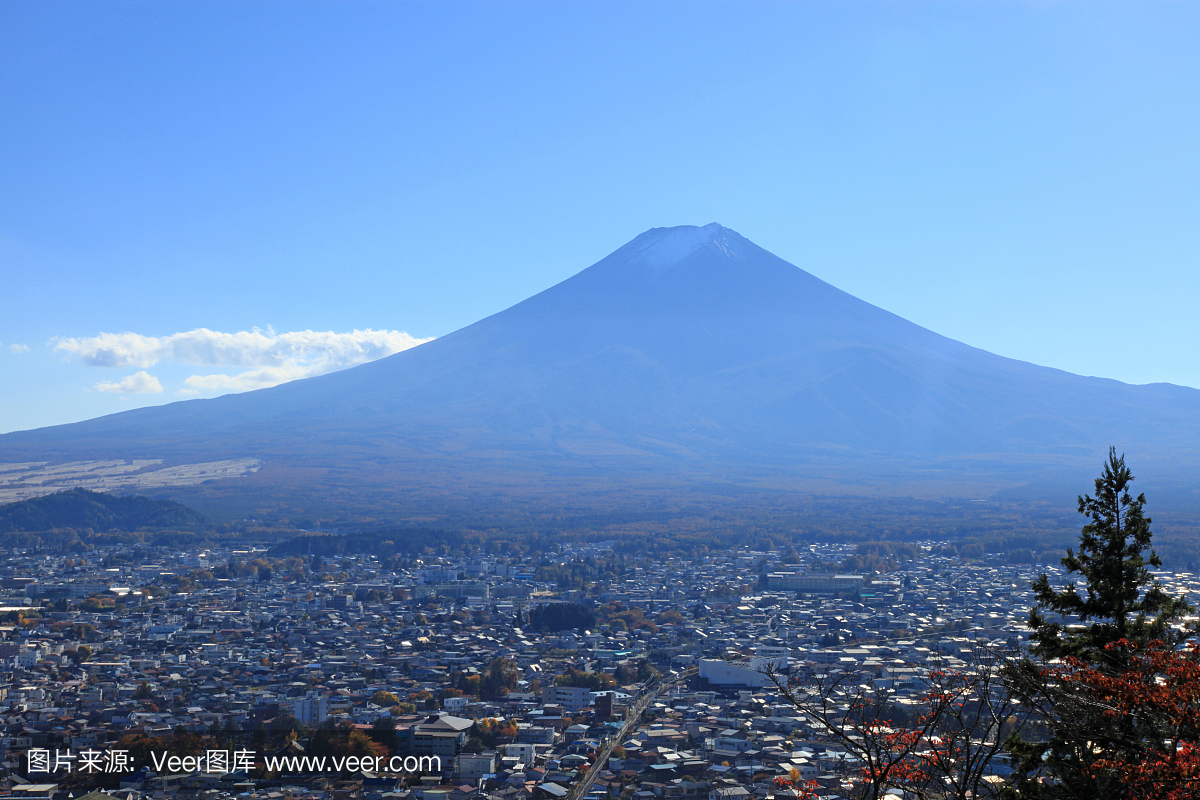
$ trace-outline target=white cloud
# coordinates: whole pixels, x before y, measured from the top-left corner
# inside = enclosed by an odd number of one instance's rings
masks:
[[[161,357],[159,338],[130,333],[122,334],[111,334],[103,333],[96,337],[79,339],[71,338],[54,340],[54,349],[81,356],[86,364],[93,366],[107,366],[111,367],[134,366],[148,367],[156,363]]]
[[[299,366],[289,366],[287,367],[269,367],[247,371],[232,375],[223,374],[193,375],[186,379],[185,383],[194,390],[205,391],[232,391],[236,392],[268,387],[318,373]]]
[[[139,394],[160,393],[164,390],[158,379],[144,371],[140,371],[126,377],[119,382],[103,381],[95,385],[96,391],[115,393],[130,393]]]
[[[27,344],[21,343],[9,345],[9,348],[12,353],[17,355],[29,352],[30,349]]]
[[[79,356],[87,365],[113,367],[149,367],[163,361],[208,366],[231,366],[252,368],[235,374],[192,375],[185,382],[188,388],[178,391],[185,396],[204,391],[243,391],[271,386],[295,379],[322,374],[387,356],[425,342],[402,331],[380,330],[355,330],[348,333],[301,331],[276,334],[272,329],[227,333],[201,328],[164,337],[154,337],[133,333],[102,333],[96,337],[58,339],[53,342],[55,350]]]

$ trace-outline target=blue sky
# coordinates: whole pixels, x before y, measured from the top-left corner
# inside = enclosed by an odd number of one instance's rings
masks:
[[[38,2],[15,0],[0,9],[0,432],[68,422],[143,405],[222,393],[356,363],[462,327],[568,277],[649,227],[719,221],[830,283],[938,332],[1000,354],[1085,374],[1200,386],[1200,57],[1200,5],[1194,3],[1010,2],[671,3]]]

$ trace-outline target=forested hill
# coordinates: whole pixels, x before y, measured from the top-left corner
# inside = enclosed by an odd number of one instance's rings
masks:
[[[81,529],[90,528],[95,531],[131,531],[149,528],[166,528],[190,526],[205,521],[195,510],[174,501],[153,499],[139,496],[120,496],[76,488],[0,506],[0,533],[43,531],[66,528]]]

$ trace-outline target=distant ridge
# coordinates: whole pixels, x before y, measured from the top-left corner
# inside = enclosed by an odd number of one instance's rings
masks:
[[[356,504],[367,485],[429,499],[488,495],[515,486],[584,492],[621,483],[720,482],[770,474],[778,484],[813,479],[833,488],[869,480],[910,483],[981,480],[988,486],[1017,485],[1047,470],[1091,470],[1113,443],[1146,471],[1188,482],[1200,461],[1200,391],[1166,384],[1135,386],[1016,361],[951,340],[851,296],[716,224],[650,229],[587,269],[513,307],[431,342],[360,367],[253,392],[125,412],[90,421],[0,436],[0,461],[162,458],[168,463],[250,457],[262,459],[264,469],[242,480],[259,492],[283,485],[320,487]]]
[[[204,517],[194,510],[176,502],[136,496],[119,496],[78,488],[0,506],[0,533],[43,531],[66,528],[87,529],[102,532],[190,526],[204,522]]]

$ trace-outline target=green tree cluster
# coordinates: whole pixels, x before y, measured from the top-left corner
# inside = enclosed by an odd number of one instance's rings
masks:
[[[520,675],[520,669],[512,659],[497,657],[490,662],[480,681],[479,692],[481,699],[488,700],[498,699],[506,695],[515,687]]]
[[[595,626],[596,620],[596,613],[589,608],[577,603],[555,603],[537,607],[529,613],[529,622],[531,627],[538,630],[547,630],[552,631],[589,629]]]
[[[594,691],[601,691],[615,686],[616,682],[612,676],[602,672],[590,672],[570,668],[555,678],[555,685],[560,686],[582,687]]]

